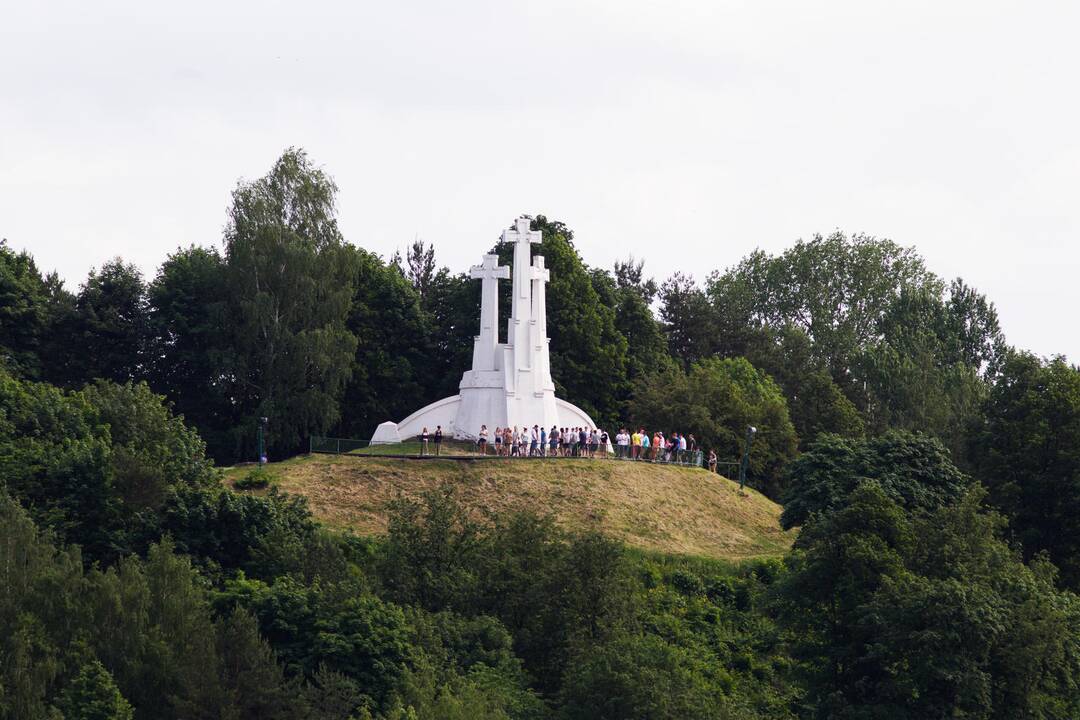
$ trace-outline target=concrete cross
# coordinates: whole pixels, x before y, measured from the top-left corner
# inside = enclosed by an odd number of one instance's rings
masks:
[[[529,269],[531,262],[531,244],[540,243],[542,239],[541,231],[530,231],[530,222],[528,218],[523,217],[516,220],[514,229],[504,231],[501,239],[505,242],[510,242],[514,243],[512,303],[512,319],[528,322],[530,280]]]
[[[530,218],[523,217],[516,219],[514,227],[503,232],[501,241],[514,243],[511,317],[508,319],[507,344],[514,348],[514,368],[523,369],[531,366],[531,354],[529,350],[529,329],[532,319],[531,292],[531,244],[542,242],[542,232],[530,230]]]
[[[546,297],[545,284],[550,280],[550,271],[546,269],[544,256],[534,256],[530,271],[532,302],[532,322],[534,326],[532,344],[539,349],[539,344],[546,341]]]
[[[493,254],[485,254],[483,264],[470,268],[470,278],[481,280],[481,304],[480,333],[476,341],[476,348],[474,352],[474,370],[493,370],[495,366],[495,351],[497,343],[498,304],[498,280],[510,278],[510,267],[498,265],[498,256]]]

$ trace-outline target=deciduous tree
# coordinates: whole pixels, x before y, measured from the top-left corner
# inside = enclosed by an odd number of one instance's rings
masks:
[[[234,191],[225,240],[228,291],[229,377],[231,394],[238,406],[237,456],[252,448],[259,417],[268,417],[269,448],[278,454],[296,451],[308,434],[325,432],[340,418],[340,395],[349,377],[357,341],[346,325],[354,287],[355,271],[343,243],[335,215],[336,185],[323,170],[313,165],[302,150],[288,149],[264,178],[242,184]]]

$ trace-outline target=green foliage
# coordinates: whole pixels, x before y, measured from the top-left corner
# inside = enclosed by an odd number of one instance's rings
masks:
[[[672,363],[662,325],[658,322],[651,308],[658,291],[655,281],[643,277],[643,261],[636,262],[631,258],[625,262],[616,262],[614,278],[615,285],[610,303],[615,309],[615,328],[627,339],[627,378],[632,383],[641,382],[646,378],[666,369]]]
[[[285,720],[296,715],[290,714],[290,693],[295,687],[286,682],[280,665],[272,648],[260,634],[257,620],[247,611],[237,607],[226,619],[217,622],[217,651],[222,659],[222,678],[226,707],[234,708],[236,716],[246,718],[279,718]]]
[[[734,268],[710,276],[707,291],[715,311],[717,327],[714,346],[726,355],[743,355],[775,377],[789,400],[793,420],[803,440],[811,440],[821,431],[856,437],[861,434],[849,408],[838,402],[833,389],[820,373],[827,373],[874,433],[891,428],[926,431],[941,438],[955,453],[963,446],[962,429],[976,417],[986,383],[999,366],[1004,345],[996,311],[986,298],[959,280],[948,285],[926,270],[923,260],[912,250],[884,239],[838,233],[798,243],[777,257],[756,250]]]
[[[114,487],[111,466],[111,444],[108,430],[86,398],[78,393],[65,393],[47,384],[22,382],[0,370],[0,478],[11,493],[31,508],[35,518],[68,540],[80,543],[93,557],[110,556],[128,543],[120,523],[123,515],[119,494]]]
[[[229,339],[226,333],[226,304],[229,289],[224,261],[217,250],[192,246],[178,250],[167,258],[147,290],[153,354],[149,369],[151,387],[174,402],[175,411],[197,428],[208,445],[211,456],[222,459],[234,459],[235,438],[230,434],[235,420],[227,391],[225,357]]]
[[[659,292],[661,304],[660,316],[663,322],[671,355],[681,361],[684,369],[689,370],[694,363],[705,359],[713,354],[716,333],[714,329],[714,311],[704,291],[697,286],[692,277],[677,273],[662,284]]]
[[[66,689],[59,704],[66,720],[130,720],[134,717],[131,705],[123,698],[110,673],[96,660],[86,664]]]
[[[1012,353],[1005,361],[985,405],[986,420],[972,434],[970,453],[976,473],[990,491],[990,502],[1008,517],[1013,534],[1022,542],[1025,554],[1029,559],[1044,551],[1061,568],[1062,580],[1073,589],[1080,588],[1080,465],[1080,370],[1061,359],[1044,361],[1028,354]]]
[[[195,430],[186,426],[182,417],[174,416],[162,397],[153,393],[145,383],[134,384],[130,381],[122,385],[98,380],[84,389],[81,394],[97,412],[99,421],[108,426],[111,443],[111,462],[113,482],[124,503],[136,509],[158,507],[163,501],[168,488],[178,484],[193,487],[207,487],[216,479],[212,465],[205,457],[206,446]]]
[[[852,491],[845,508],[815,518],[803,529],[790,562],[791,573],[776,586],[774,600],[777,616],[789,632],[807,691],[805,717],[902,717],[1045,718],[1070,717],[1080,710],[1076,693],[1080,656],[1075,629],[1077,598],[1053,588],[1053,572],[1041,564],[1028,568],[1000,537],[1001,519],[982,513],[980,493],[922,515],[909,515],[874,481],[865,481]]]
[[[357,703],[386,709],[411,662],[409,629],[402,609],[368,594],[355,596],[343,595],[317,585],[307,586],[285,575],[271,584],[243,578],[229,582],[217,601],[220,607],[243,607],[256,618],[263,633],[275,649],[287,672],[299,676],[315,676],[320,669],[341,674],[354,681],[361,695]]]
[[[250,490],[266,488],[270,482],[270,476],[263,466],[258,465],[241,478],[232,483],[237,490]]]
[[[814,515],[838,509],[849,501],[849,495],[865,480],[874,480],[889,498],[911,512],[931,511],[956,501],[969,489],[970,481],[952,462],[948,453],[938,440],[927,436],[897,431],[866,440],[847,440],[833,435],[823,435],[788,466],[784,511],[781,516],[781,524],[785,529],[801,525]]]
[[[879,321],[890,304],[905,288],[925,286],[937,282],[914,251],[891,242],[862,235],[848,236],[837,232],[827,237],[816,235],[811,241],[800,241],[780,255],[772,257],[759,250],[750,254],[725,275],[717,274],[710,278],[710,290],[715,295],[746,292],[746,300],[740,303],[750,311],[749,324],[779,328],[791,324],[801,329],[812,339],[815,356],[830,364],[831,369],[850,367],[867,344],[877,337]]]
[[[855,371],[865,381],[867,392],[866,412],[870,426],[879,431],[888,428],[916,430],[937,435],[958,457],[962,457],[964,429],[978,418],[986,392],[985,380],[1000,366],[1002,341],[995,309],[983,296],[956,279],[949,288],[947,298],[937,286],[903,290],[886,310],[879,324],[882,337],[867,347]]]
[[[748,476],[752,484],[775,498],[782,490],[782,467],[795,456],[797,440],[781,390],[768,376],[757,370],[745,358],[723,359],[712,358],[694,364],[688,374],[674,368],[645,380],[635,390],[631,406],[633,423],[651,430],[693,433],[702,449],[715,449],[720,458],[735,461],[741,458],[747,425],[758,428],[751,450]]]
[[[288,553],[295,544],[308,545],[315,534],[315,525],[303,497],[283,495],[273,488],[265,495],[236,494],[223,489],[206,490],[190,488],[180,488],[171,493],[162,509],[158,532],[170,535],[180,552],[199,558],[211,558],[215,564],[227,569],[242,569],[263,574],[271,574],[280,569],[281,554]]]
[[[25,512],[4,491],[0,491],[0,632],[0,718],[33,720],[49,717],[48,702],[64,669],[61,646],[49,638],[52,622],[57,622],[67,614],[67,604],[77,598],[81,589],[82,563],[78,550],[58,551],[51,543],[49,537],[38,530]]]
[[[691,718],[732,718],[726,707],[724,688],[730,681],[720,668],[682,647],[655,635],[621,636],[576,658],[564,682],[561,699],[566,707],[565,718],[577,720],[619,720],[626,718],[657,720]]]
[[[80,392],[66,393],[46,384],[19,381],[0,370],[0,475],[10,492],[27,505],[39,522],[55,530],[66,541],[80,544],[91,559],[113,559],[138,548],[141,536],[154,533],[164,501],[173,487],[206,488],[215,476],[198,435],[170,413],[162,398],[150,392],[145,384],[97,382]]]
[[[377,424],[388,418],[403,418],[416,409],[435,399],[427,390],[431,379],[431,356],[427,342],[430,331],[427,318],[421,306],[420,296],[396,266],[384,263],[375,255],[359,249],[347,248],[354,258],[350,263],[355,267],[354,292],[346,326],[357,341],[352,377],[345,388],[342,405],[349,408],[349,417],[342,425],[342,433],[349,437],[369,437]],[[444,291],[440,276],[426,287],[429,296]],[[458,373],[455,383],[461,380]]]
[[[446,489],[426,495],[421,502],[401,501],[392,516],[380,568],[382,582],[395,600],[435,611],[448,607],[462,613],[481,612],[498,618],[515,638],[515,650],[545,690],[555,688],[568,658],[569,648],[578,643],[595,643],[607,637],[632,614],[633,602],[623,550],[619,545],[596,534],[568,535],[558,530],[550,520],[529,515],[512,515],[485,531],[471,521]]]
[[[472,359],[472,342],[478,331],[480,307],[480,284],[463,274],[451,274],[445,267],[436,273],[428,292],[422,296],[422,306],[428,315],[431,332],[431,347],[429,360],[434,363],[427,378],[429,399],[433,400],[456,394],[463,372],[470,368]]]
[[[188,560],[177,557],[167,543],[152,546],[145,561],[130,556],[105,570],[84,571],[78,550],[57,548],[49,535],[40,532],[17,503],[0,491],[0,597],[0,692],[0,718],[54,718],[51,706],[61,707],[66,717],[129,717],[133,705],[136,718],[233,717],[292,717],[278,713],[251,714],[240,712],[239,707],[265,707],[266,698],[285,697],[275,683],[273,654],[233,620],[223,623],[213,621],[204,585]]]
[[[380,564],[380,574],[391,597],[403,604],[415,603],[428,610],[471,606],[479,582],[472,568],[479,549],[477,526],[465,516],[448,487],[425,494],[422,503],[399,499],[392,509],[386,542]]]
[[[234,430],[240,447],[251,447],[258,417],[269,418],[269,448],[277,454],[296,450],[307,435],[325,433],[340,417],[339,397],[350,374],[357,339],[346,327],[353,291],[354,271],[350,252],[344,247],[334,214],[336,185],[322,170],[313,166],[302,151],[290,149],[277,161],[268,175],[251,183],[241,183],[234,192],[225,239],[226,279],[229,292],[227,303],[227,368],[239,424]]]
[[[760,331],[748,339],[743,352],[754,366],[767,373],[781,388],[787,400],[791,420],[803,445],[813,441],[821,432],[856,438],[864,435],[865,424],[861,414],[832,378],[825,363],[815,357],[811,340],[804,331],[791,324],[774,332]]]
[[[48,319],[46,308],[48,291],[45,282],[31,256],[25,252],[16,253],[7,244],[7,240],[0,240],[0,362],[16,373],[35,378],[40,375],[42,368],[41,345],[48,328]]]
[[[72,383],[100,378],[122,382],[141,377],[145,368],[147,344],[149,338],[148,309],[146,301],[146,288],[140,271],[132,264],[125,264],[119,257],[102,266],[99,271],[92,271],[81,287],[76,300],[76,331],[69,341],[80,350],[72,355],[73,376],[67,379]]]

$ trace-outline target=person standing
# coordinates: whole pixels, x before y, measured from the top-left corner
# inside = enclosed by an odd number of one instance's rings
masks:
[[[679,462],[686,462],[688,457],[688,444],[685,435],[679,435],[679,446],[678,450],[679,454]]]
[[[710,472],[715,473],[717,472],[717,468],[718,460],[715,450],[710,450],[708,457],[708,468]]]
[[[501,456],[502,440],[502,431],[501,427],[497,427],[494,432],[493,437],[494,445],[494,449],[497,456]]]
[[[641,432],[640,459],[644,460],[649,460],[650,439],[646,430],[642,427]]]
[[[438,425],[434,434],[435,455],[439,457],[441,450],[441,444],[443,437],[443,432],[440,425]]]
[[[486,455],[486,451],[488,439],[488,431],[486,425],[482,425],[480,430],[478,442],[479,450],[481,455]]]
[[[548,436],[549,444],[549,454],[553,457],[557,456],[558,444],[558,438],[559,434],[557,426],[553,425]]]
[[[426,426],[422,428],[421,439],[421,456],[426,456],[428,452],[429,433]]]
[[[546,457],[547,451],[547,431],[545,427],[540,427],[540,434],[539,453],[541,457]]]

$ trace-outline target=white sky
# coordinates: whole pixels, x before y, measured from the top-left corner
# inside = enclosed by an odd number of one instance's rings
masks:
[[[76,286],[91,267],[119,254],[151,275],[167,253],[182,245],[219,243],[229,196],[238,179],[260,177],[288,145],[302,146],[339,184],[340,223],[347,240],[387,256],[417,236],[435,243],[438,261],[458,271],[475,262],[516,215],[541,212],[569,223],[587,263],[604,267],[633,253],[660,279],[679,268],[701,279],[758,247],[774,252],[816,232],[862,231],[917,247],[935,273],[962,277],[996,301],[1009,342],[1042,354],[1063,353],[1080,362],[1080,208],[1080,3],[1072,2],[607,2],[213,2],[36,2],[0,0],[0,235]]]

